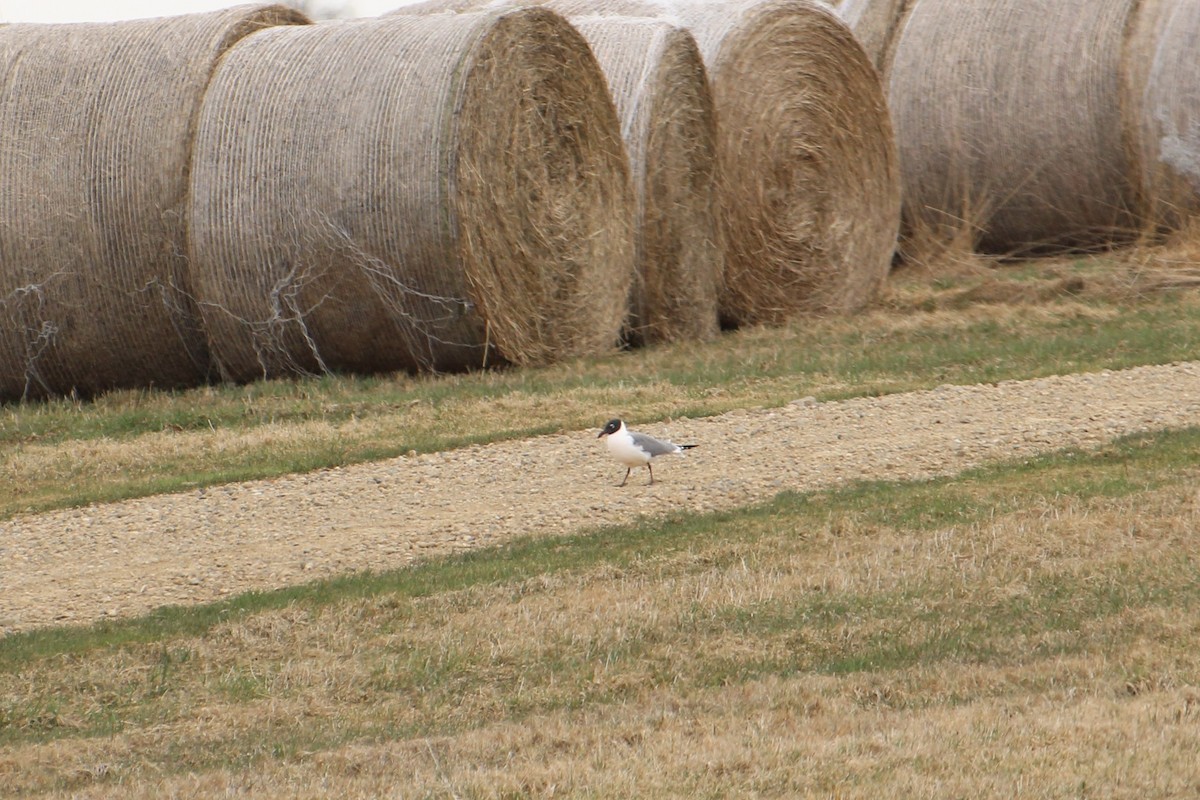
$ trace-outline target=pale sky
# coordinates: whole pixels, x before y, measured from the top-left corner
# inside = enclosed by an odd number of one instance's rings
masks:
[[[0,22],[65,22],[102,21],[160,16],[214,10],[241,4],[248,0],[0,0]],[[356,16],[371,16],[389,11],[409,3],[414,0],[324,0],[331,7],[344,6]]]

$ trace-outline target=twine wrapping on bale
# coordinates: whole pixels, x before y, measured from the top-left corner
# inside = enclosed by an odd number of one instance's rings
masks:
[[[482,11],[493,7],[492,0],[420,0],[422,1],[407,4],[387,14],[387,16],[421,15],[447,13],[469,13]],[[523,5],[536,5],[540,3],[519,4],[515,3],[500,2],[495,4],[495,8],[508,8]]]
[[[1141,175],[1140,184],[1147,220],[1152,227],[1171,230],[1181,228],[1189,217],[1200,214],[1200,57],[1200,4],[1193,2],[1167,2],[1163,0],[1143,0],[1126,52],[1127,100],[1139,132]]]
[[[196,113],[215,63],[236,40],[262,27],[307,22],[302,15],[285,7],[246,5],[212,13],[104,24],[14,24],[0,28],[0,312],[0,398],[23,398],[76,391],[87,394],[118,387],[194,385],[208,377],[208,357],[187,277],[184,209],[190,151]]]
[[[720,314],[727,325],[779,321],[799,311],[854,310],[871,300],[890,268],[899,226],[899,179],[891,124],[879,75],[847,26],[828,7],[806,0],[720,2],[707,0],[555,0],[551,6],[562,13],[659,17],[688,29],[695,37],[707,68],[717,114],[718,210],[727,253]],[[414,7],[423,10],[470,7],[472,0],[432,0]]]
[[[1137,198],[1120,92],[1121,53],[1133,0],[917,0],[900,34],[889,74],[889,96],[901,157],[907,229],[949,241],[968,228],[979,246],[989,251],[1008,252],[1041,247],[1075,247],[1107,244],[1135,230]]]
[[[880,72],[886,74],[894,40],[910,6],[915,0],[844,0],[837,8],[839,14],[846,22]]]
[[[203,106],[192,176],[192,270],[215,356],[226,378],[241,380],[291,372],[466,368],[498,359],[530,365],[610,349],[618,339],[633,269],[632,196],[618,122],[598,65],[583,39],[561,17],[541,8],[500,13],[359,20],[261,32],[242,41],[221,62]]]

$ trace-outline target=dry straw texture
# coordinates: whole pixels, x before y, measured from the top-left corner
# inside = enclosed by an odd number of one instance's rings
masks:
[[[1181,228],[1188,217],[1200,213],[1200,56],[1200,3],[1177,0],[1142,0],[1126,56],[1128,102],[1139,130],[1141,182],[1147,213],[1152,224],[1168,228]]]
[[[907,224],[916,232],[931,231],[936,238],[955,238],[967,227],[984,249],[1004,252],[1039,246],[1082,246],[1107,243],[1137,227],[1135,175],[1121,105],[1121,58],[1125,30],[1135,0],[917,0],[900,34],[889,75],[890,100],[901,156]]]
[[[571,17],[572,22],[589,43],[603,69],[622,124],[636,198],[637,270],[631,301],[630,329],[633,341],[646,342],[709,338],[717,333],[719,288],[725,259],[716,217],[716,116],[703,62],[693,37],[683,29],[652,19],[620,17]]]
[[[889,270],[899,224],[899,182],[892,128],[878,75],[852,33],[829,10],[807,2],[695,3],[672,4],[699,42],[710,74],[718,113],[722,210],[729,250],[723,311],[728,320],[737,324],[776,321],[798,311],[855,310],[871,299]]]
[[[599,67],[583,39],[558,14],[534,8],[516,12],[361,20],[261,32],[241,42],[221,63],[203,107],[192,179],[192,269],[215,355],[224,375],[237,381],[278,374],[332,370],[457,369],[497,361],[536,363],[610,349],[618,339],[633,269],[632,196],[618,122]]]
[[[889,270],[899,226],[899,182],[891,124],[877,71],[846,25],[828,7],[806,0],[718,2],[711,0],[557,0],[553,7],[567,13],[660,17],[687,28],[697,40],[708,72],[718,119],[718,211],[727,250],[721,313],[728,325],[778,321],[798,311],[853,310],[871,299]],[[448,4],[434,0],[416,7],[430,11]],[[452,9],[471,5],[470,0],[447,0]]]
[[[909,8],[915,0],[846,0],[837,7],[839,14],[848,24],[876,67],[886,73],[894,40]]]
[[[636,204],[636,267],[627,337],[636,344],[715,336],[717,329],[717,306],[724,256],[716,218],[716,119],[704,64],[694,39],[685,29],[645,17],[601,16],[602,4],[553,0],[542,5],[566,16],[590,45],[604,73],[619,116],[630,165]],[[504,3],[432,0],[394,13],[429,13],[503,7]]]
[[[184,209],[190,148],[196,113],[215,62],[238,39],[263,26],[306,21],[284,6],[244,6],[213,13],[105,24],[11,25],[0,28],[0,345],[0,399],[71,392],[91,393],[113,387],[191,385],[206,379],[209,360],[188,286]]]

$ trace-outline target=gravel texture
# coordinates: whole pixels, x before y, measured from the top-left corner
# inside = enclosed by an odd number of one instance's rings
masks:
[[[624,488],[617,488],[625,469],[609,458],[594,429],[121,502],[20,517],[0,524],[0,630],[8,632],[36,626],[139,614],[161,605],[200,603],[252,589],[268,589],[357,570],[398,568],[427,556],[496,544],[521,534],[557,534],[682,510],[713,511],[765,500],[784,490],[810,490],[865,478],[909,479],[951,474],[988,461],[1017,458],[1073,445],[1091,447],[1125,434],[1200,424],[1200,361],[987,385],[945,386],[933,390],[820,404],[807,397],[771,410],[738,410],[721,416],[640,426],[640,430],[700,447],[656,462],[656,484],[648,487],[646,470],[636,470]]]

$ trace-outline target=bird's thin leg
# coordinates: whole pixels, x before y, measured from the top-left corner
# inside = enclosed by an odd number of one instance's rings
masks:
[[[653,472],[651,464],[647,463],[647,467],[650,473],[650,479],[648,485],[652,485],[654,483],[654,479]]]
[[[624,478],[618,488],[622,487],[625,485],[628,478],[631,472],[631,468],[627,468],[627,472]]]

